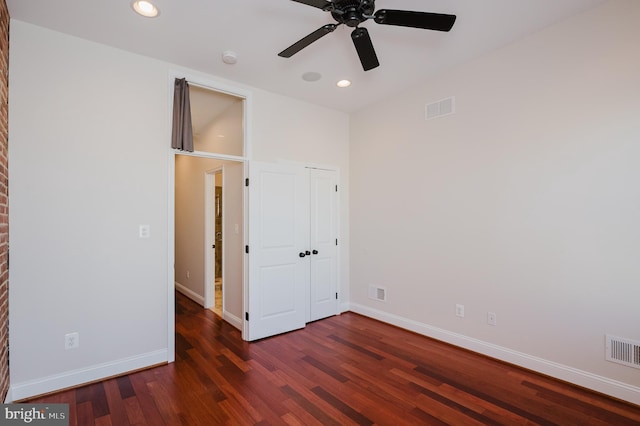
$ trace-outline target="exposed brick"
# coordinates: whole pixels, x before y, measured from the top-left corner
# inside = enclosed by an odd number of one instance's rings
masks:
[[[8,159],[7,155],[8,149],[8,93],[9,31],[10,19],[8,9],[5,0],[0,0],[0,263],[0,388],[0,396],[4,402],[9,386],[9,367],[8,316],[9,306],[8,295],[9,286],[7,268],[9,232],[8,213]]]

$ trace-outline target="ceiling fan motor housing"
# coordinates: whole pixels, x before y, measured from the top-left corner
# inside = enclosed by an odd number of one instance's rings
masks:
[[[372,17],[375,10],[375,0],[337,0],[332,3],[333,6],[331,12],[334,19],[338,22],[346,25],[350,27],[356,27],[361,23]]]

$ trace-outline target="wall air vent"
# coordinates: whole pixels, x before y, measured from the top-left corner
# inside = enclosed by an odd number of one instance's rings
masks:
[[[451,97],[439,101],[428,104],[425,107],[425,120],[430,120],[439,117],[441,117],[455,113],[455,97]]]
[[[378,287],[371,285],[369,287],[369,298],[372,299],[384,302],[386,302],[386,288]]]
[[[614,336],[606,335],[606,360],[613,362],[640,369],[640,342]]]

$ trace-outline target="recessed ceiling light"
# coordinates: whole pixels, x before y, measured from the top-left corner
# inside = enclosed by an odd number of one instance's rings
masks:
[[[302,75],[302,79],[305,81],[310,82],[314,82],[320,80],[322,76],[320,73],[316,72],[307,72]]]
[[[138,0],[133,2],[132,6],[135,11],[142,16],[147,17],[155,17],[159,14],[159,10],[154,4],[149,1],[143,0]]]
[[[351,81],[344,79],[346,80],[341,80],[336,83],[337,86],[341,88],[345,88],[350,86],[351,85]]]

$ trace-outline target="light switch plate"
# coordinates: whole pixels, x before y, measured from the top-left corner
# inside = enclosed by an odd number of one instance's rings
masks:
[[[142,238],[149,238],[150,236],[150,225],[140,225],[139,228],[139,237]]]

